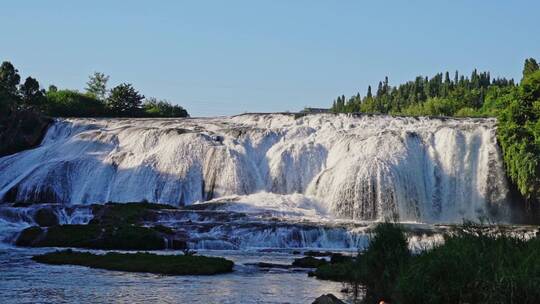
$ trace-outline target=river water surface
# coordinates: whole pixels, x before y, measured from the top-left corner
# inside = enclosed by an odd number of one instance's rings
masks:
[[[4,246],[0,250],[0,303],[309,303],[322,294],[331,293],[343,297],[341,284],[308,277],[306,271],[281,270],[261,271],[255,266],[244,265],[261,261],[276,263],[290,264],[295,256],[289,253],[277,252],[241,251],[205,251],[198,254],[220,256],[233,260],[235,264],[234,273],[211,276],[172,276],[93,269],[81,266],[63,266],[39,264],[31,260],[32,255],[52,251],[48,248],[30,249]],[[177,252],[167,250],[166,254]]]

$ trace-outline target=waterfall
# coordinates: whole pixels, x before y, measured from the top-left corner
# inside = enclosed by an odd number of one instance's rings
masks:
[[[372,115],[328,114],[298,116],[286,114],[246,114],[232,117],[168,119],[58,119],[48,131],[41,145],[34,149],[0,158],[0,200],[4,202],[33,201],[68,205],[113,202],[136,202],[144,200],[175,205],[186,205],[233,196],[257,199],[257,193],[267,193],[277,196],[300,196],[307,206],[317,206],[336,217],[360,220],[398,219],[402,221],[437,222],[452,222],[506,214],[508,188],[500,152],[496,142],[496,119],[410,118]]]

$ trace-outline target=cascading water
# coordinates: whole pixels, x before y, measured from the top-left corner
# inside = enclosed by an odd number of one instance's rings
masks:
[[[306,211],[315,210],[319,213],[360,220],[398,219],[402,221],[437,222],[454,222],[488,216],[495,211],[504,216],[507,187],[500,153],[496,143],[494,119],[405,118],[401,117],[333,114],[298,116],[286,114],[248,114],[231,117],[196,119],[59,119],[48,131],[42,145],[35,149],[0,158],[0,197],[3,202],[34,201],[72,205],[108,202],[150,201],[178,205],[186,205],[235,195],[258,204],[256,193],[267,193],[275,196],[299,196],[293,201]],[[286,209],[291,206],[274,204],[273,209]]]

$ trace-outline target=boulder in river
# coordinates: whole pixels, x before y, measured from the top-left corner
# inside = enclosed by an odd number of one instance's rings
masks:
[[[316,268],[320,266],[328,263],[327,261],[323,259],[319,259],[312,257],[307,256],[309,257],[298,258],[300,259],[295,259],[293,263],[292,264],[293,267],[308,268]]]
[[[322,295],[315,300],[312,304],[344,304],[346,303],[342,301],[332,294],[325,294],[327,295]]]
[[[59,220],[58,217],[52,208],[41,208],[36,211],[34,215],[34,219],[37,224],[42,227],[47,227],[54,226],[59,224]]]

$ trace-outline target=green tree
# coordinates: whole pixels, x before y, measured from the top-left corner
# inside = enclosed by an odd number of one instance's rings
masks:
[[[132,85],[124,83],[113,88],[109,97],[107,100],[107,107],[111,110],[112,114],[124,116],[135,116],[140,115],[141,109],[142,100],[144,99],[144,96],[134,89]]]
[[[0,91],[13,96],[17,94],[17,87],[20,81],[20,76],[17,69],[15,69],[13,65],[9,62],[5,61],[0,66]]]
[[[40,86],[38,81],[31,77],[27,77],[24,83],[20,86],[19,91],[21,96],[21,100],[24,107],[28,108],[37,109],[41,109],[45,102],[44,91],[40,90]]]
[[[89,75],[89,79],[87,83],[86,92],[90,95],[94,97],[102,100],[106,98],[105,97],[107,92],[107,83],[109,79],[109,76],[108,76],[103,73],[98,72],[94,72],[90,77]]]
[[[531,74],[538,70],[539,70],[539,66],[535,59],[531,58],[529,58],[525,60],[523,71],[523,79],[524,79]]]
[[[0,65],[0,116],[5,116],[9,114],[12,110],[16,108],[18,101],[18,92],[17,87],[20,81],[20,77],[17,70],[13,66],[11,63],[6,61]]]
[[[189,116],[186,110],[182,107],[178,105],[173,105],[169,102],[165,100],[158,100],[155,98],[149,98],[144,102],[143,107],[146,116],[157,117],[187,117]]]

